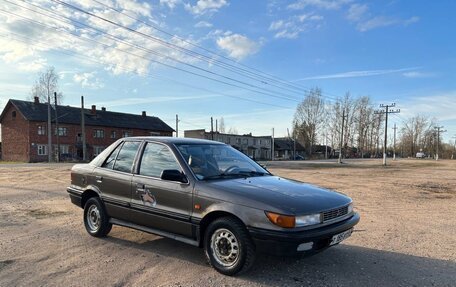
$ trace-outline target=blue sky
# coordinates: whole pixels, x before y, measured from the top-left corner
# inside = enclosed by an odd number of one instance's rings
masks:
[[[54,66],[60,76],[60,89],[64,95],[64,104],[79,106],[80,95],[85,95],[87,105],[105,106],[109,110],[138,113],[145,109],[148,114],[158,116],[174,127],[175,113],[181,118],[179,129],[210,128],[210,117],[224,117],[227,128],[234,127],[241,133],[251,132],[256,135],[269,135],[273,126],[278,136],[286,136],[297,103],[307,89],[319,86],[329,101],[348,92],[355,96],[370,95],[375,104],[395,102],[402,113],[391,120],[400,125],[402,120],[419,113],[434,118],[449,131],[445,135],[446,141],[456,134],[456,38],[455,1],[372,1],[338,0],[249,1],[205,0],[194,1],[166,0],[149,1],[117,0],[50,1],[34,0],[20,1],[8,0],[24,7],[1,1],[0,10],[0,109],[4,106],[9,98],[24,99],[29,96],[31,87],[39,72],[49,65]],[[258,71],[279,77],[291,85],[300,87],[300,91],[273,87],[272,82],[257,80]],[[186,54],[179,50],[164,46],[143,35],[148,35],[209,57],[209,61]],[[138,35],[68,7],[65,2],[144,34]],[[75,20],[122,39],[138,48],[133,48],[85,27],[79,27]],[[216,62],[250,70],[253,78],[218,67]],[[216,82],[184,72],[178,69],[191,70],[196,73],[217,78]],[[57,18],[50,18],[30,10],[53,14]],[[210,50],[216,54],[191,46],[189,42]],[[71,18],[74,22],[62,21],[61,16]],[[122,15],[99,3],[118,9]],[[142,23],[137,19],[158,28],[167,34]],[[160,56],[150,54],[150,50],[159,52]],[[226,85],[219,81],[228,82],[235,85]],[[262,89],[260,94],[251,90]],[[153,61],[165,62],[166,66]],[[41,10],[34,5],[50,10]]]

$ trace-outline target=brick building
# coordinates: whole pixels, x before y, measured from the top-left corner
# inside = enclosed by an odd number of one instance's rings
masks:
[[[34,102],[10,99],[0,116],[2,143],[2,159],[10,161],[39,162],[48,160],[48,131],[47,126],[48,116],[48,105],[40,102],[36,97]],[[106,111],[106,109],[97,110],[95,106],[84,111],[87,158],[90,159],[99,154],[102,150],[121,137],[132,136],[172,136],[173,129],[157,117],[147,116],[145,111],[140,115]],[[82,159],[81,108],[66,106],[57,106],[58,116],[57,114],[58,131],[55,126],[55,113],[54,106],[51,106],[52,132],[52,151],[54,159],[57,154],[57,132],[60,148],[60,157],[64,159]]]
[[[272,136],[253,136],[251,133],[242,135],[228,134],[217,132],[207,132],[203,129],[198,129],[196,130],[188,130],[184,131],[184,136],[190,138],[195,138],[212,140],[222,142],[228,144],[247,155],[254,159],[259,160],[270,160],[271,158]]]

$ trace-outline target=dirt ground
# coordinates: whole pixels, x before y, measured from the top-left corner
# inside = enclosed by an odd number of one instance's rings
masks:
[[[329,162],[280,162],[268,163],[268,168],[277,175],[317,184],[347,194],[354,199],[356,209],[361,215],[361,220],[352,236],[341,244],[315,256],[302,258],[282,258],[259,255],[255,266],[249,273],[236,277],[225,277],[207,266],[201,249],[168,239],[121,227],[115,227],[106,239],[93,238],[86,233],[82,221],[82,210],[71,204],[65,188],[69,183],[71,164],[0,164],[0,286],[456,286],[456,161],[399,160],[384,168],[378,160],[353,160],[341,165]]]

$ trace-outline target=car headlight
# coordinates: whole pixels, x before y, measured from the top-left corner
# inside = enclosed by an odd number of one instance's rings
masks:
[[[347,214],[349,214],[353,213],[353,203],[350,203],[348,206],[347,210]]]
[[[307,226],[321,223],[321,217],[320,213],[315,214],[305,215],[300,216],[296,216],[295,225],[297,227]]]

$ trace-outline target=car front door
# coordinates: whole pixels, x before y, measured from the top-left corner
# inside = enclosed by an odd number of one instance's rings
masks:
[[[192,237],[192,229],[190,220],[192,208],[192,185],[188,183],[184,183],[175,181],[163,180],[160,178],[163,170],[176,170],[183,171],[175,157],[174,154],[167,145],[153,142],[147,142],[144,147],[141,159],[138,165],[138,172],[132,176],[132,195],[131,199],[132,217],[132,221],[137,224],[189,237]]]
[[[141,141],[125,141],[118,145],[111,153],[100,167],[95,168],[93,173],[94,177],[94,183],[101,192],[101,196],[105,204],[106,210],[109,216],[112,217],[125,220],[129,220],[130,216],[130,207],[131,188],[132,170],[135,162],[135,158],[141,144]]]

